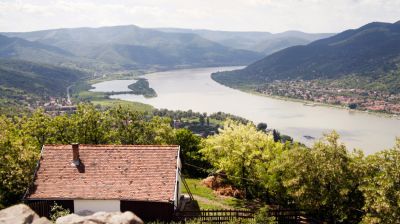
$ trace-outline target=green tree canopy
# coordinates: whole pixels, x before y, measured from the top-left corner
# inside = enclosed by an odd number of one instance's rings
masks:
[[[280,174],[279,183],[275,183],[275,186],[279,186],[282,194],[282,187],[284,188],[288,197],[292,199],[299,208],[319,211],[321,215],[328,218],[332,222],[347,220],[351,215],[361,209],[360,205],[352,202],[357,201],[362,203],[363,197],[353,198],[360,195],[357,187],[360,182],[360,178],[353,169],[353,159],[357,154],[353,155],[348,153],[345,145],[339,142],[339,136],[335,131],[324,136],[324,138],[316,142],[311,148],[301,147],[296,147],[283,153],[281,157],[273,163],[275,166],[270,170],[271,174]]]
[[[200,149],[201,137],[197,136],[187,129],[177,129],[176,132],[176,139],[175,144],[180,145],[181,159],[183,166],[183,174],[193,177],[203,177],[207,175],[207,169],[210,169],[211,167],[208,161],[204,159],[202,155],[199,151]]]
[[[263,174],[260,170],[265,168],[265,164],[273,158],[273,154],[284,149],[284,144],[274,142],[273,137],[258,130],[256,128],[252,123],[242,124],[236,121],[228,120],[224,124],[223,128],[218,135],[211,136],[205,139],[201,151],[210,163],[215,167],[226,172],[230,181],[245,190],[247,196],[258,194],[253,187],[257,187],[260,180]]]
[[[400,219],[400,139],[397,139],[396,145],[391,149],[382,151],[367,157],[365,161],[368,171],[363,180],[363,183],[360,188],[365,199],[365,204],[363,208],[365,212],[363,219],[363,223],[398,223]]]
[[[37,147],[37,139],[23,133],[20,128],[9,119],[3,116],[0,116],[0,190],[0,207],[6,206],[15,203],[19,201],[31,182],[33,177],[33,170],[39,157],[39,150]]]

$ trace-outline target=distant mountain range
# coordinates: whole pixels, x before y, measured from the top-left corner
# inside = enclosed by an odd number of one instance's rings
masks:
[[[332,33],[306,33],[298,31],[289,31],[273,34],[269,32],[245,32],[223,31],[202,30],[190,29],[166,28],[159,28],[156,30],[173,33],[191,33],[196,34],[204,38],[218,43],[231,48],[242,49],[259,52],[268,55],[285,48],[297,45],[305,45],[313,41],[335,35]]]
[[[69,66],[82,69],[94,69],[99,71],[116,70],[125,70],[141,68],[155,68],[168,69],[173,68],[236,65],[245,65],[260,59],[264,56],[293,45],[304,45],[314,40],[326,37],[333,34],[311,34],[295,31],[273,34],[266,32],[235,32],[168,28],[152,29],[142,28],[132,25],[120,26],[94,28],[81,28],[59,29],[17,33],[1,33],[0,38],[0,57],[28,60],[58,65]]]
[[[292,80],[301,79],[305,80],[318,79],[337,79],[349,75],[367,76],[373,79],[380,79],[393,71],[399,70],[400,62],[400,23],[384,23],[374,22],[353,30],[348,30],[328,38],[321,39],[304,46],[296,46],[285,49],[268,56],[263,59],[252,64],[241,70],[214,74],[213,78],[218,81],[230,85],[255,85],[275,80]]]
[[[68,56],[86,60],[90,64],[93,60],[117,69],[131,69],[151,67],[153,66],[164,68],[187,67],[213,66],[230,65],[242,65],[247,64],[262,58],[262,54],[247,50],[234,49],[206,39],[195,34],[187,33],[168,33],[150,29],[146,29],[131,25],[129,26],[122,26],[95,28],[80,28],[49,30],[21,33],[3,33],[3,35],[14,38],[21,38],[30,41],[21,47],[20,39],[14,43],[17,45],[16,49],[23,49],[28,43],[40,49],[46,46],[61,51],[68,52]],[[25,55],[23,50],[19,50],[15,57],[24,59],[30,56],[30,51]],[[45,55],[37,55],[37,60],[42,60],[47,62],[47,54]],[[0,42],[0,46],[5,45]]]
[[[97,72],[104,73],[137,69],[148,69],[155,70],[192,67],[247,65],[262,58],[267,54],[295,44],[305,44],[316,39],[328,36],[331,34],[310,34],[292,31],[279,34],[273,34],[265,32],[236,32],[176,29],[147,29],[129,25],[97,28],[69,28],[28,32],[0,33],[0,92],[3,99],[7,90],[9,100],[15,95],[55,96],[65,94],[67,86],[90,73]]]

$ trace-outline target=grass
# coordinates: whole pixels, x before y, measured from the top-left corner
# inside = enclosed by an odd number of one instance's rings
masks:
[[[137,102],[133,102],[120,100],[116,99],[111,99],[108,97],[109,93],[98,92],[94,92],[90,91],[92,84],[104,81],[119,79],[133,79],[148,72],[153,70],[138,70],[136,71],[129,71],[121,73],[115,73],[100,77],[88,80],[82,80],[82,82],[77,83],[73,86],[71,96],[75,102],[90,102],[96,105],[103,107],[112,107],[122,105],[120,106],[129,107],[135,110],[143,112],[150,112],[155,109],[150,105]]]
[[[201,179],[193,179],[189,178],[187,179],[185,178],[186,181],[193,195],[195,195],[212,200],[214,200],[216,199],[216,195],[214,194],[213,190],[207,187],[201,183]],[[184,187],[182,191],[183,193],[187,193],[186,189]]]
[[[197,201],[201,209],[223,209],[228,207],[233,208],[240,208],[238,209],[245,208],[241,205],[245,204],[241,200],[233,197],[216,195],[213,190],[207,187],[201,183],[201,179],[197,179],[187,178],[186,181],[188,185],[190,190],[195,197],[196,195],[199,199]],[[187,193],[186,189],[184,188],[183,187],[182,193]]]
[[[125,106],[130,107],[137,111],[144,112],[151,112],[154,108],[150,105],[137,102],[132,102],[120,100],[110,99],[104,99],[100,100],[92,100],[91,102],[95,105],[99,105],[103,107],[112,107],[121,105],[122,106],[127,107]]]

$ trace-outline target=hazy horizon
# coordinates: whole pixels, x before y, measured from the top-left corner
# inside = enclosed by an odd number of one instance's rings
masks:
[[[224,31],[245,31],[278,33],[292,30],[313,33],[337,33],[347,29],[356,28],[368,23],[376,21],[393,23],[400,20],[400,1],[394,0],[334,0],[330,1],[316,0],[221,0],[215,1],[159,0],[137,1],[118,0],[111,2],[104,0],[85,0],[81,1],[73,0],[69,1],[61,0],[52,1],[48,0],[38,0],[34,2],[23,0],[0,0],[0,32],[22,32],[63,28],[96,27],[128,25],[136,25],[143,28],[169,28],[200,29]]]

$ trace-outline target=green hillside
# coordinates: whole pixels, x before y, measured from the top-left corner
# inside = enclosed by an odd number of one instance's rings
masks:
[[[16,37],[8,37],[0,34],[0,58],[9,59],[15,59],[55,65],[85,70],[89,71],[94,70],[110,70],[117,69],[120,67],[115,65],[109,64],[93,59],[81,57],[61,48],[36,41],[31,41]]]
[[[400,83],[396,73],[400,64],[400,24],[380,23],[371,23],[357,29],[345,31],[332,37],[316,41],[305,46],[296,46],[282,50],[250,65],[242,70],[214,74],[213,78],[218,81],[232,86],[257,85],[277,80],[312,80],[317,79],[334,80],[341,79],[346,80],[349,75],[358,77],[370,86],[377,85],[392,85],[391,90],[399,90]],[[359,83],[354,82],[355,85]]]
[[[51,96],[66,96],[66,87],[87,75],[80,71],[63,67],[41,64],[18,60],[4,59],[0,59],[0,114],[7,114],[11,111],[16,111],[25,110],[37,102],[46,99]]]
[[[65,95],[65,88],[69,85],[85,75],[85,74],[80,71],[62,67],[41,64],[18,60],[8,60],[2,59],[0,62],[0,85],[4,87],[19,89],[29,93],[38,95],[41,94],[56,95],[58,96]]]

